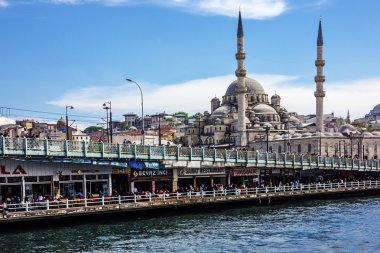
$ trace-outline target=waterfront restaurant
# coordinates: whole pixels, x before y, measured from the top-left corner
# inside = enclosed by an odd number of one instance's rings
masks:
[[[164,166],[158,162],[136,161],[129,161],[130,175],[130,188],[132,192],[135,187],[139,192],[146,192],[157,193],[161,191],[171,191],[173,186],[173,169],[164,168]]]
[[[185,168],[177,168],[178,187],[187,187],[191,185],[195,189],[199,187],[211,187],[216,184],[220,184],[225,185],[227,184],[227,176],[225,168],[217,167],[209,167],[193,168],[187,167]]]
[[[14,199],[19,198],[20,201],[31,200],[35,196],[39,195],[52,198],[57,196],[62,197],[75,198],[79,192],[91,194],[99,194],[100,191],[107,196],[111,193],[111,179],[112,167],[108,161],[108,165],[103,164],[92,161],[76,160],[36,160],[14,159],[6,158],[0,160],[0,202],[10,199]]]

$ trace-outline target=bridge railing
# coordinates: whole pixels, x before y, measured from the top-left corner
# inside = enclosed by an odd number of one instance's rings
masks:
[[[208,201],[214,201],[223,200],[231,198],[236,198],[245,195],[250,195],[254,197],[264,197],[268,194],[280,194],[289,192],[300,193],[304,193],[309,191],[341,189],[342,190],[349,188],[359,189],[361,187],[376,187],[380,186],[380,182],[376,180],[370,181],[345,182],[337,183],[322,183],[303,185],[303,184],[288,186],[289,185],[281,186],[238,189],[240,188],[230,189],[221,189],[209,191],[201,191],[197,192],[191,191],[187,192],[167,193],[155,194],[147,193],[143,195],[135,195],[106,197],[77,199],[71,200],[67,199],[63,199],[52,201],[47,200],[39,202],[14,204],[7,204],[7,209],[10,213],[25,212],[34,212],[43,210],[66,209],[86,208],[109,205],[123,205],[127,207],[150,206],[155,205],[178,204],[205,199]],[[0,210],[3,211],[3,206],[0,204]]]
[[[14,138],[0,137],[0,155],[5,156],[33,156],[46,157],[101,158],[140,159],[198,161],[227,162],[239,162],[254,163],[267,166],[274,165],[290,165],[298,167],[333,168],[340,168],[360,170],[367,170],[380,171],[379,164],[379,160],[371,161],[347,158],[314,156],[310,155],[297,155],[281,153],[282,154],[253,151],[231,150],[223,150],[203,148],[197,148],[170,146],[148,146],[134,145],[112,144],[97,142],[54,140],[31,138]]]

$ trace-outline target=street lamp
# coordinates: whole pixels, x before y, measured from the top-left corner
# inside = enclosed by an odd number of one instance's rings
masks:
[[[141,108],[142,124],[142,133],[143,137],[142,142],[144,146],[145,143],[145,138],[144,125],[144,121],[143,104],[143,93],[141,88],[139,84],[131,79],[128,79],[127,77],[126,81],[134,83],[137,85],[140,91],[141,95]]]
[[[110,135],[110,139],[109,141],[109,137],[108,138],[108,142],[113,143],[113,133],[112,116],[112,112],[111,101],[107,102],[106,102],[103,104],[104,108],[102,109],[106,109],[107,117],[107,136],[108,136]],[[108,120],[108,108],[109,110],[109,123]],[[108,104],[109,106],[109,107],[107,106]],[[109,135],[108,134],[109,132]]]
[[[158,128],[159,132],[158,134],[159,136],[158,135],[159,139],[159,145],[160,147],[162,143],[161,142],[161,113],[159,113],[158,116],[159,120],[159,124]]]
[[[74,109],[74,107],[72,106],[67,106],[66,104],[66,140],[69,140],[69,133],[68,118],[68,109]]]
[[[109,108],[110,107],[106,106],[104,107],[102,108],[106,110],[106,127],[107,139],[108,144],[109,142],[109,123],[108,112]],[[104,104],[102,105],[104,106]]]

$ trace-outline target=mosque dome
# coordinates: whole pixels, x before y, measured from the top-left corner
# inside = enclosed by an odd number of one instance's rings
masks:
[[[272,107],[266,104],[259,104],[254,107],[253,108],[253,109],[256,114],[278,114],[276,110]]]
[[[217,109],[212,112],[211,116],[214,117],[221,117],[227,115],[231,112],[232,107],[228,105],[224,105],[217,108]]]
[[[349,124],[344,124],[339,127],[339,132],[343,134],[349,135],[351,133],[356,133],[357,131],[357,130],[353,125]]]
[[[66,124],[66,120],[62,117],[57,121],[57,125],[60,126],[65,126]]]
[[[255,94],[266,94],[261,84],[257,81],[251,78],[246,78],[245,81],[245,83],[247,87],[247,93],[250,94],[254,93]],[[230,84],[226,92],[225,96],[232,96],[236,95],[236,89],[238,84],[238,80],[236,80]]]
[[[277,94],[273,94],[275,95],[271,96],[271,100],[276,99],[281,99],[281,97]]]

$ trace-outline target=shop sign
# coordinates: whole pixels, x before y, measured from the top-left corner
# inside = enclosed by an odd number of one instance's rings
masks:
[[[259,170],[258,170],[254,168],[241,168],[237,169],[231,169],[230,173],[234,175],[232,176],[255,176],[259,175]]]
[[[165,169],[161,170],[151,169],[146,169],[142,170],[132,170],[132,174],[131,172],[132,178],[145,178],[150,177],[148,178],[155,177],[172,176],[172,170]]]
[[[129,164],[130,168],[141,169],[143,169],[143,162],[139,161],[129,161]]]
[[[74,174],[81,174],[94,173],[98,173],[101,171],[99,170],[91,170],[85,169],[87,170],[71,170],[71,173]]]
[[[130,168],[137,169],[160,169],[160,163],[158,162],[151,162],[133,161],[129,161],[129,164]]]
[[[158,162],[144,162],[145,168],[150,169],[159,169],[160,167],[160,163]]]
[[[7,169],[4,165],[0,165],[0,175],[26,175],[27,173],[22,166],[18,165],[14,170],[10,169]]]
[[[127,168],[112,168],[112,174],[129,174],[131,173],[131,169]]]
[[[126,162],[116,162],[112,161],[111,160],[110,165],[121,167],[128,167],[128,163]]]
[[[281,175],[281,170],[279,169],[272,169],[272,175]]]
[[[225,174],[225,169],[223,168],[181,168],[179,169],[178,170],[178,176],[197,175],[210,175],[221,174]]]

